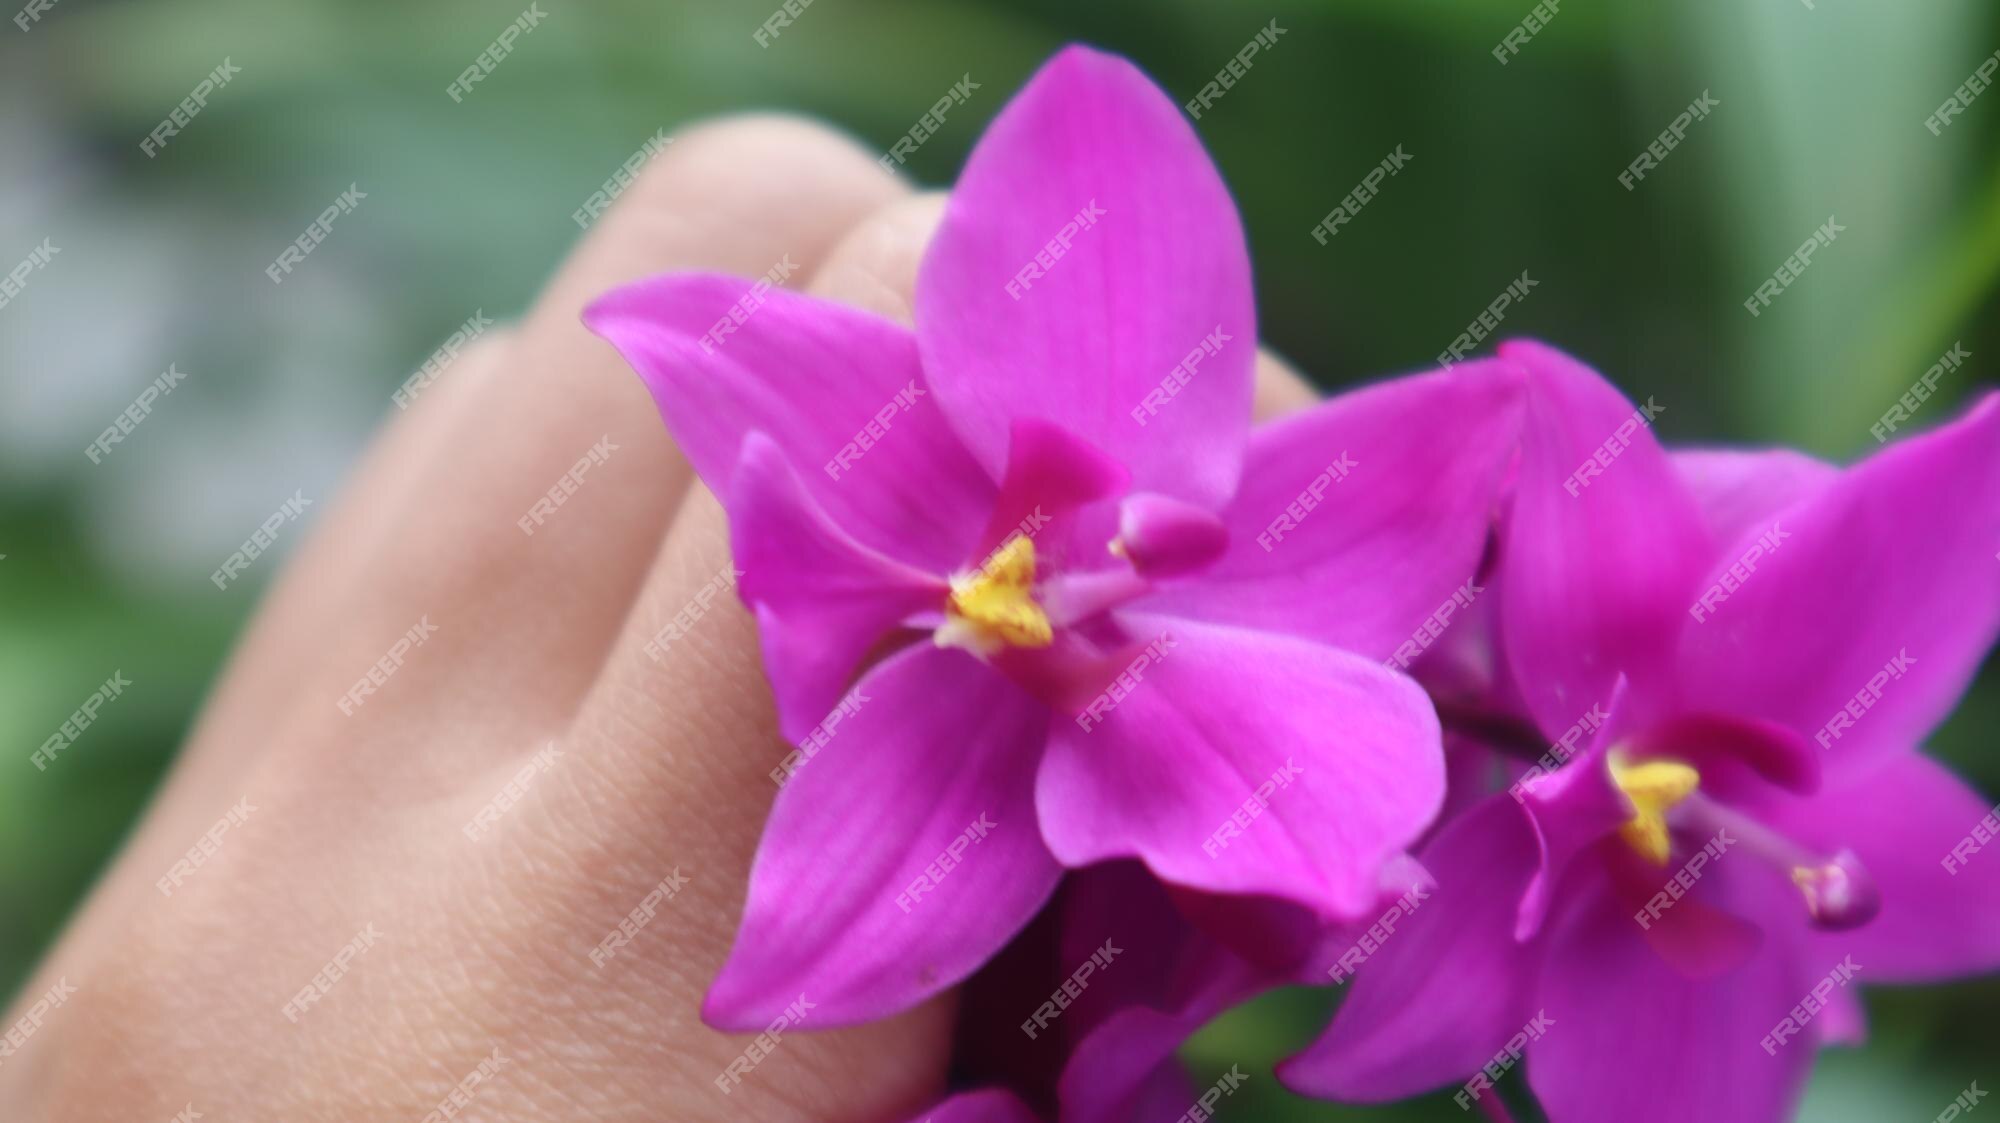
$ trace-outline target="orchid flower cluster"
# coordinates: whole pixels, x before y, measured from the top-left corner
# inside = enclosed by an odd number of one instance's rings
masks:
[[[1959,698],[2000,625],[2000,401],[1844,469],[1789,451],[1668,451],[1634,402],[1577,359],[1540,343],[1369,386],[1268,424],[1251,424],[1256,328],[1246,241],[1228,189],[1174,104],[1126,60],[1072,47],[1052,59],[993,121],[969,158],[918,276],[913,328],[747,279],[665,275],[604,295],[585,316],[644,377],[677,444],[728,512],[740,597],[754,613],[781,732],[797,746],[755,858],[737,940],[702,1009],[718,1029],[761,1030],[803,994],[822,1028],[883,1018],[961,986],[960,1092],[920,1117],[941,1122],[1200,1120],[1228,1089],[1194,1089],[1173,1056],[1186,1037],[1220,1011],[1277,985],[1346,985],[1331,1026],[1277,1071],[1296,1092],[1373,1103],[1456,1086],[1459,1106],[1508,1119],[1498,1088],[1517,1063],[1548,1119],[1774,1123],[1792,1112],[1818,1047],[1858,1041],[1864,1014],[1850,980],[1923,983],[2000,967],[2000,860],[1953,851],[1990,805],[1918,748]]]

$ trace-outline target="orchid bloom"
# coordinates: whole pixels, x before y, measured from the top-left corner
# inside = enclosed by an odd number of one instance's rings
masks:
[[[952,1096],[932,1119],[945,1120],[945,1109],[966,1111],[968,1120],[1052,1119],[1059,1123],[1134,1123],[1208,1117],[1219,1097],[1229,1094],[1245,1073],[1199,1088],[1175,1056],[1188,1037],[1228,1008],[1277,986],[1324,982],[1384,914],[1403,911],[1427,894],[1431,879],[1419,865],[1406,858],[1385,864],[1375,903],[1362,922],[1326,927],[1306,911],[1282,901],[1169,890],[1133,861],[1105,863],[1069,875],[1053,903],[997,957],[966,983],[960,994],[954,1072],[966,1074],[980,1090]],[[1217,921],[1232,934],[1254,936],[1255,943],[1239,951],[1215,935]]]
[[[1062,1123],[1118,1123],[1179,1118],[1202,1096],[1175,1055],[1188,1037],[1224,1009],[1271,986],[1293,979],[1248,964],[1181,916],[1171,893],[1135,862],[1119,861],[1071,873],[1049,906],[993,960],[967,981],[960,993],[953,1071],[982,1091],[954,1096],[947,1105],[998,1107],[992,1090],[1003,1087],[1036,1114]]]
[[[1513,343],[1499,351],[1529,374],[1522,454],[1499,559],[1499,639],[1514,689],[1548,745],[1579,727],[1593,730],[1573,754],[1560,747],[1512,788],[1464,811],[1419,853],[1438,883],[1434,898],[1370,960],[1323,1038],[1280,1070],[1294,1089],[1330,1098],[1378,1101],[1465,1079],[1459,1102],[1492,1103],[1491,1083],[1525,1055],[1527,1081],[1553,1123],[1609,1120],[1771,1123],[1789,1117],[1820,1044],[1858,1041],[1865,1027],[1854,982],[1927,982],[2000,967],[2000,861],[1981,861],[1963,845],[1990,805],[1915,748],[1954,705],[2000,628],[2000,397],[1987,396],[1962,419],[1840,470],[1792,452],[1666,452],[1651,436],[1647,415],[1578,361],[1537,343]]]
[[[1037,911],[1065,867],[1136,857],[1167,882],[1213,892],[1270,894],[1334,916],[1367,907],[1383,860],[1401,854],[1435,815],[1444,779],[1435,713],[1414,682],[1386,664],[1474,569],[1519,417],[1519,373],[1495,361],[1375,386],[1253,431],[1250,416],[1256,331],[1247,248],[1231,197],[1178,108],[1125,60],[1073,47],[1053,58],[994,120],[970,157],[918,275],[913,328],[770,286],[718,275],[665,275],[605,295],[585,315],[646,380],[679,447],[728,512],[740,596],[754,611],[782,734],[811,753],[783,784],[759,847],[736,943],[703,1008],[720,1029],[758,1028],[804,991],[831,1027],[900,1011],[968,976]]]

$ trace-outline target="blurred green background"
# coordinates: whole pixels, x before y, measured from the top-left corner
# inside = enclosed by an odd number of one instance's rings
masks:
[[[1955,341],[1973,355],[1918,417],[1932,425],[1959,409],[2000,345],[2000,94],[1978,102],[1936,137],[1923,122],[2000,42],[2000,11],[1988,0],[1697,0],[1566,5],[1503,66],[1490,53],[1533,6],[1525,0],[815,2],[766,49],[751,39],[776,0],[539,2],[546,18],[461,105],[443,90],[521,10],[521,1],[193,0],[60,0],[25,29],[0,22],[0,272],[48,238],[63,252],[0,312],[0,735],[14,760],[0,760],[0,976],[16,985],[139,814],[276,564],[219,593],[206,577],[280,500],[269,480],[304,481],[307,496],[331,494],[408,373],[472,311],[516,317],[579,232],[569,216],[649,136],[707,115],[775,106],[821,117],[884,149],[964,74],[981,87],[910,164],[924,182],[948,183],[982,124],[1038,62],[1066,40],[1086,40],[1129,55],[1184,101],[1274,17],[1286,32],[1197,124],[1238,197],[1253,244],[1266,340],[1327,386],[1424,366],[1524,269],[1539,283],[1499,332],[1543,335],[1590,359],[1635,397],[1655,396],[1669,440],[1788,443],[1843,460],[1874,448],[1868,426]],[[1872,994],[1874,1041],[1821,1063],[1806,1119],[1931,1119],[1974,1078],[2000,1082],[2000,987],[1986,983]],[[1373,1111],[1308,1104],[1277,1091],[1267,1064],[1310,1036],[1328,996],[1287,991],[1224,1019],[1189,1046],[1202,1085],[1233,1063],[1260,1075],[1225,1103],[1223,1119],[1465,1119],[1447,1098]],[[2000,696],[1990,669],[1934,747],[1989,793],[2000,793],[2000,762],[1989,749]],[[136,683],[44,774],[26,758],[114,668]],[[282,287],[262,268],[350,183],[369,197]],[[82,450],[170,362],[190,376],[102,466]],[[1328,246],[1307,232],[1398,144],[1414,159]],[[1848,230],[1759,318],[1741,304],[1830,215]],[[155,159],[137,144],[224,57],[243,69]],[[1704,89],[1721,104],[1632,192],[1616,176]]]

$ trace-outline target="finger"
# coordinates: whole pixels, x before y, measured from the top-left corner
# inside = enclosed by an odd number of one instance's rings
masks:
[[[486,332],[439,373],[437,380],[386,421],[382,432],[271,587],[229,659],[177,765],[172,784],[179,788],[195,779],[183,773],[234,775],[249,757],[260,754],[272,744],[267,732],[298,699],[297,684],[317,667],[324,655],[323,638],[339,630],[356,597],[368,595],[358,584],[385,537],[408,515],[401,485],[447,453],[449,436],[477,405],[496,371],[505,363],[512,329],[500,328]]]
[[[424,471],[398,483],[398,518],[365,566],[345,626],[327,643],[326,672],[313,682],[318,749],[358,768],[393,762],[376,773],[384,783],[450,784],[463,764],[531,750],[564,726],[599,666],[691,477],[641,383],[608,345],[586,331],[578,319],[584,304],[617,285],[665,270],[710,270],[748,276],[815,268],[846,227],[905,190],[852,142],[817,125],[765,116],[691,129],[655,158],[553,280],[510,344],[506,361]],[[387,652],[395,655],[390,679],[380,672]]]
[[[394,511],[380,499],[437,454],[445,434],[474,401],[505,355],[509,331],[494,328],[469,346],[431,389],[393,417],[270,590],[230,658],[185,747],[119,858],[71,917],[53,953],[20,993],[31,998],[50,980],[125,936],[109,919],[156,894],[154,883],[238,798],[246,769],[274,743],[269,731],[297,699],[296,684],[316,667],[321,651],[317,640],[336,630],[356,590],[351,586],[380,535],[394,522]]]
[[[1308,407],[1320,400],[1319,392],[1284,359],[1268,349],[1260,348],[1256,359],[1253,405],[1253,419],[1258,422],[1268,421]]]
[[[600,1001],[633,1010],[632,1017],[660,1028],[657,1039],[719,1072],[743,1047],[743,1038],[708,1031],[693,1017],[732,940],[753,855],[775,791],[769,769],[784,754],[763,676],[754,622],[726,590],[716,597],[718,575],[730,572],[726,515],[706,488],[696,487],[674,519],[597,687],[587,698],[567,739],[564,783],[545,792],[546,827],[502,824],[509,845],[549,855],[529,861],[582,863],[567,894],[531,903],[536,941],[577,943],[576,916],[613,917],[670,868],[693,872],[669,931],[613,961],[610,969],[563,985],[606,991]],[[951,1003],[941,999],[902,1016],[852,1029],[788,1039],[783,1059],[732,1095],[753,1118],[895,1118],[933,1090],[946,1061]],[[906,321],[916,260],[940,209],[938,196],[892,202],[843,239],[807,286],[819,294]],[[669,621],[691,618],[665,660],[650,659],[643,650]],[[726,1106],[719,1094],[690,1104],[690,1112]],[[803,1097],[823,1105],[807,1116],[788,1106]]]

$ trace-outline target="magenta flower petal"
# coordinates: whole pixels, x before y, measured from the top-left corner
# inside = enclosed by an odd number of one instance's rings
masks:
[[[988,1089],[954,1095],[908,1123],[1041,1123],[1040,1118],[1013,1094],[1002,1089]]]
[[[1881,893],[1881,908],[1874,920],[1859,929],[1816,936],[1823,949],[1851,951],[1873,981],[1925,983],[2000,969],[2000,846],[1992,841],[1993,800],[1979,796],[1941,764],[1914,753],[1859,771],[1810,800],[1782,800],[1762,813],[1774,828],[1824,852],[1852,848]],[[1981,844],[1975,834],[1984,821],[1989,842]]]
[[[1061,961],[1065,972],[1107,943],[1120,951],[1109,967],[1089,979],[1089,992],[1064,1014],[1078,1037],[1057,1085],[1063,1123],[1128,1123],[1179,1118],[1196,1097],[1175,1054],[1188,1037],[1222,1011],[1284,980],[1278,973],[1260,969],[1227,951],[1189,921],[1176,905],[1198,895],[1166,889],[1135,862],[1098,864],[1073,876],[1066,892]],[[1222,909],[1240,902],[1238,898],[1211,898]]]
[[[1511,364],[1488,360],[1464,363],[1452,371],[1403,378],[1352,391],[1254,432],[1241,489],[1224,514],[1231,540],[1228,554],[1198,580],[1147,601],[1147,609],[1296,635],[1378,658],[1388,657],[1403,645],[1424,642],[1419,630],[1440,607],[1478,594],[1462,591],[1486,546],[1495,496],[1518,437],[1521,377]]]
[[[802,993],[814,1004],[815,1025],[828,1027],[861,1022],[900,1011],[962,980],[1006,943],[1052,892],[1061,872],[1037,832],[1033,801],[1034,745],[1045,736],[1047,712],[1010,682],[964,653],[923,644],[897,653],[860,680],[855,709],[781,790],[758,850],[736,945],[704,1003],[704,1020],[727,1031],[759,1030]]]
[[[1229,536],[1226,524],[1211,510],[1152,493],[1130,496],[1120,505],[1117,546],[1139,574],[1152,579],[1170,578],[1206,569],[1227,551]]]
[[[781,731],[795,743],[820,724],[844,695],[860,663],[885,633],[906,617],[937,606],[948,591],[945,580],[891,560],[854,541],[815,504],[777,444],[760,431],[744,439],[741,461],[733,478],[732,552],[742,573],[738,591],[759,619],[759,637],[779,714]]]
[[[1543,730],[1563,731],[1607,696],[1618,672],[1626,673],[1643,697],[1652,686],[1712,553],[1700,514],[1639,409],[1593,371],[1569,356],[1536,342],[1509,342],[1499,352],[1530,372],[1518,484],[1504,542],[1501,617],[1515,679]]]
[[[1516,943],[1511,935],[1517,902],[1538,858],[1528,824],[1510,798],[1496,795],[1447,825],[1419,855],[1436,882],[1429,895],[1371,950],[1325,1034],[1278,1069],[1282,1082],[1303,1094],[1350,1101],[1377,1102],[1408,1096],[1462,1080],[1485,1064],[1531,1016],[1540,945]]]
[[[1785,537],[1761,554],[1754,569],[1703,622],[1693,622],[1683,608],[1678,684],[1686,707],[1769,718],[1813,737],[1834,768],[1858,765],[1881,753],[1907,751],[1943,720],[2000,631],[2000,490],[2000,396],[1992,396],[1962,419],[1923,436],[1892,446],[1853,468],[1781,519]],[[1714,581],[1749,551],[1765,529],[1754,525],[1720,553]]]
[[[1792,1117],[1792,1108],[1815,1052],[1811,1035],[1769,1052],[1757,1046],[1841,956],[1808,965],[1796,957],[1796,940],[1767,940],[1753,959],[1718,979],[1690,980],[1657,954],[1630,916],[1608,892],[1577,896],[1581,905],[1551,931],[1543,982],[1528,1013],[1545,1012],[1548,1026],[1527,1048],[1527,1079],[1552,1123],[1597,1123],[1606,1119],[1639,1123],[1767,1123]],[[1783,878],[1760,866],[1723,861],[1706,872],[1703,887],[1733,882],[1732,897],[1783,898]]]
[[[1829,463],[1792,450],[1675,449],[1669,455],[1676,472],[1700,508],[1710,541],[1718,545],[1729,543],[1754,527],[1766,530],[1785,508],[1809,498],[1838,478],[1841,470]]]
[[[876,551],[940,574],[968,556],[995,494],[993,481],[972,460],[944,418],[926,382],[911,331],[876,316],[747,280],[698,273],[657,277],[620,288],[596,300],[584,313],[585,324],[616,346],[649,387],[678,446],[710,489],[731,508],[731,480],[743,439],[751,430],[766,432],[800,466],[805,488],[839,525]],[[717,324],[731,325],[734,332],[714,337]],[[731,309],[746,317],[735,325]]]
[[[1525,941],[1539,933],[1570,864],[1632,816],[1632,805],[1613,783],[1606,760],[1629,719],[1629,684],[1622,677],[1615,683],[1607,718],[1584,753],[1553,772],[1524,782],[1518,796],[1534,834],[1538,859],[1536,868],[1522,895],[1513,930],[1515,939]]]
[[[1633,755],[1668,757],[1694,766],[1701,775],[1702,790],[1727,798],[1750,793],[1761,794],[1767,784],[1810,795],[1821,784],[1822,764],[1818,751],[1795,730],[1782,724],[1729,714],[1683,713],[1636,732],[1630,746]]]
[[[1235,488],[1249,426],[1256,328],[1247,250],[1234,202],[1179,108],[1127,60],[1072,46],[1051,59],[993,121],[968,159],[920,273],[916,295],[917,332],[933,390],[968,446],[996,478],[1004,465],[1010,424],[1016,418],[1038,417],[1057,421],[1131,467],[1135,486],[1216,508]]]
[[[1186,1017],[1144,1006],[1132,1006],[1115,1012],[1080,1042],[1064,1070],[1060,1085],[1062,1123],[1130,1123],[1141,1120],[1172,1120],[1189,1109],[1197,1094],[1174,1054],[1200,1024]]]
[[[1355,654],[1287,637],[1168,618],[1132,615],[1122,621],[1136,638],[1171,637],[1171,644],[1113,704],[1055,723],[1037,783],[1037,801],[1047,842],[1064,864],[1074,866],[1119,857],[1138,857],[1166,882],[1214,892],[1257,893],[1294,900],[1319,912],[1353,917],[1375,903],[1381,863],[1410,846],[1443,800],[1443,771],[1435,712],[1415,683]]]
[[[1016,421],[1011,431],[1006,467],[990,519],[980,539],[979,556],[984,556],[1016,533],[1035,537],[1045,545],[1066,537],[1062,529],[1044,534],[1043,525],[1054,520],[1066,527],[1079,507],[1123,493],[1131,480],[1127,468],[1061,426],[1032,418]]]

